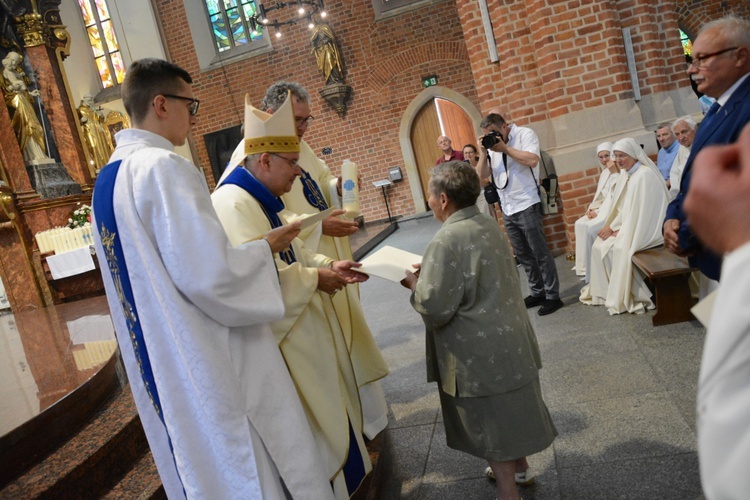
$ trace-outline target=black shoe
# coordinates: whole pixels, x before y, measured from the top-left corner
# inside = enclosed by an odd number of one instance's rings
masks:
[[[536,306],[544,304],[546,300],[544,296],[536,296],[530,295],[524,298],[525,307],[528,309]]]
[[[555,299],[553,300],[544,300],[542,306],[538,311],[538,315],[541,316],[547,315],[552,313],[563,307],[564,303],[559,299]]]

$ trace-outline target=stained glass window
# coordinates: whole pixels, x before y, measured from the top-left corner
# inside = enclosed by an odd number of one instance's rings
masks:
[[[692,42],[686,33],[681,30],[679,30],[680,35],[680,39],[682,44],[685,55],[690,56],[692,55]]]
[[[256,11],[255,1],[250,0],[204,0],[208,14],[212,33],[216,48],[220,52],[244,46],[253,41],[262,39],[263,36],[259,29],[253,30],[249,21]]]
[[[125,75],[125,69],[114,28],[111,20],[106,0],[78,0],[87,34],[92,50],[103,87],[108,88],[122,83]]]

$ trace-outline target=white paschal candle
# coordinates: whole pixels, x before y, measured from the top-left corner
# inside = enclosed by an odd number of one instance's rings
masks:
[[[348,159],[344,161],[342,168],[342,205],[344,210],[346,210],[345,216],[352,219],[360,215],[360,210],[357,173],[357,165]]]

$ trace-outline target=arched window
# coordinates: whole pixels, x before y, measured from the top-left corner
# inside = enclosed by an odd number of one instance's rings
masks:
[[[221,52],[235,48],[246,46],[254,40],[261,40],[263,36],[259,29],[250,25],[249,20],[256,12],[255,2],[251,0],[204,0],[207,9],[213,38],[217,51]]]
[[[116,86],[123,82],[125,74],[125,68],[107,5],[105,0],[78,0],[87,34],[93,53],[102,85],[105,88]]]
[[[692,56],[692,42],[686,33],[679,29],[680,38],[683,48],[685,56]]]

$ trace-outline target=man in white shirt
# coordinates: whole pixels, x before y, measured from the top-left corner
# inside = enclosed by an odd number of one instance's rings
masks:
[[[711,249],[723,256],[722,279],[708,326],[701,365],[697,403],[698,452],[702,484],[707,499],[738,500],[747,498],[750,491],[750,476],[747,472],[750,461],[750,309],[746,305],[750,293],[750,181],[750,124],[744,128],[735,145],[706,147],[695,157],[690,190],[683,206],[694,232]]]
[[[332,498],[332,492],[299,400],[268,323],[283,316],[284,310],[273,253],[287,247],[299,231],[299,225],[266,232],[256,241],[245,240],[233,249],[212,207],[207,186],[200,169],[174,152],[174,146],[183,145],[196,119],[199,103],[192,93],[190,74],[173,64],[156,58],[132,62],[122,86],[122,97],[133,127],[117,133],[117,147],[96,181],[93,200],[96,247],[112,317],[130,385],[160,477],[169,498],[250,498],[285,499],[287,490],[296,498]]]
[[[677,119],[673,123],[671,127],[680,145],[678,152],[672,164],[670,171],[670,182],[668,182],[669,194],[669,201],[673,200],[679,192],[682,174],[682,172],[689,156],[691,147],[695,136],[697,125],[694,119],[689,115]]]
[[[538,314],[542,316],[553,313],[564,305],[559,296],[559,281],[554,258],[547,244],[544,232],[538,181],[538,165],[540,157],[539,141],[535,132],[529,128],[508,124],[496,110],[492,110],[479,124],[485,135],[480,138],[480,157],[476,167],[480,179],[493,175],[498,189],[505,227],[516,257],[526,272],[531,294],[524,299],[527,309],[541,304]]]

